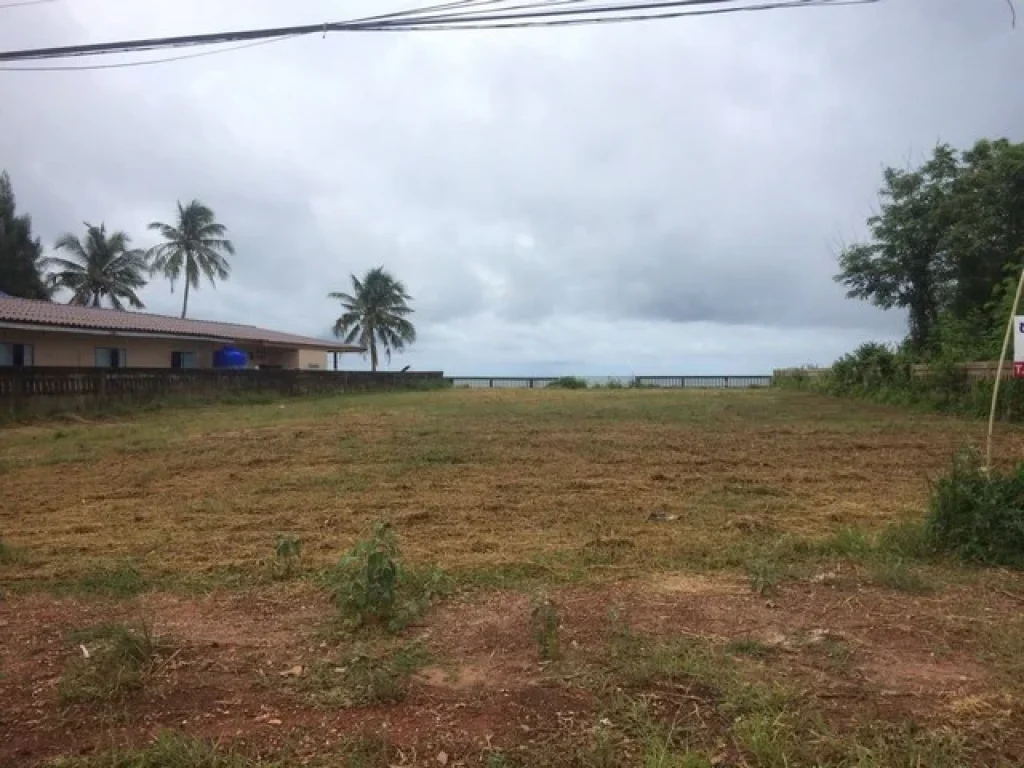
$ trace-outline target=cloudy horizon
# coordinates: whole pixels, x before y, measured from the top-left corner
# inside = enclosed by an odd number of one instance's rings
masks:
[[[83,220],[128,232],[139,247],[154,243],[147,222],[172,219],[176,200],[199,198],[214,209],[237,246],[230,281],[191,294],[189,316],[259,325],[312,336],[326,336],[339,310],[327,292],[348,289],[349,275],[382,264],[407,284],[420,341],[389,364],[466,375],[740,374],[800,364],[825,364],[864,340],[895,341],[905,333],[905,316],[848,299],[833,279],[838,248],[863,236],[884,166],[918,162],[941,140],[963,149],[981,137],[1024,139],[1024,91],[1014,82],[1024,63],[1024,31],[1011,29],[1006,3],[993,0],[884,0],[873,5],[759,13],[631,25],[528,31],[326,35],[156,66],[84,72],[0,72],[0,166],[10,173],[20,208],[48,248],[65,231],[81,234]],[[292,3],[180,0],[59,0],[0,12],[0,48],[9,49],[319,21],[385,11],[381,3],[298,0]],[[149,312],[180,313],[181,291],[156,278],[141,294]]]

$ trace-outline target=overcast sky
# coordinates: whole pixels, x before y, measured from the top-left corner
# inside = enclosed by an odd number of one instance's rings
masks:
[[[862,235],[884,167],[919,160],[940,140],[964,146],[982,137],[1024,138],[1024,29],[1013,30],[1004,0],[883,0],[878,5],[771,12],[616,26],[548,30],[316,36],[165,65],[91,72],[0,73],[0,165],[10,172],[18,200],[46,244],[87,221],[126,231],[142,246],[152,244],[146,223],[173,217],[175,201],[198,197],[215,209],[238,247],[230,282],[192,294],[189,316],[249,323],[310,335],[326,335],[338,311],[326,292],[348,289],[350,273],[382,264],[404,281],[413,297],[420,342],[392,363],[464,374],[758,373],[779,366],[827,362],[863,340],[900,338],[906,318],[848,299],[832,280],[837,247]],[[324,0],[60,0],[42,5],[0,10],[0,48],[6,49],[333,20],[387,10],[382,3]],[[182,297],[158,279],[142,293],[149,311],[175,313]]]

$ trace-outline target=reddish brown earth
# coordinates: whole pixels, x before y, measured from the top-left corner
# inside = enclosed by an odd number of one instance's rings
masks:
[[[429,647],[435,662],[417,675],[407,699],[399,704],[335,710],[313,707],[281,673],[332,655],[346,640],[316,632],[331,609],[324,597],[302,585],[259,592],[224,592],[197,599],[154,593],[129,602],[89,602],[38,595],[10,598],[0,604],[2,650],[0,765],[35,765],[57,755],[84,754],[112,745],[143,744],[165,728],[220,740],[241,740],[258,751],[273,753],[287,747],[298,758],[327,751],[348,735],[366,733],[386,736],[411,765],[442,753],[453,761],[494,747],[512,751],[563,742],[594,729],[602,715],[596,694],[580,671],[589,655],[602,651],[614,626],[609,615],[643,636],[694,637],[721,643],[739,639],[756,639],[772,652],[760,663],[764,677],[805,688],[836,723],[867,715],[897,722],[908,717],[937,724],[971,718],[983,729],[1004,728],[1002,752],[1024,747],[1024,711],[998,667],[979,662],[976,623],[987,615],[1018,611],[1014,596],[988,592],[983,605],[966,605],[955,587],[935,597],[909,597],[873,589],[794,583],[769,599],[753,594],[747,585],[730,579],[668,574],[651,580],[566,589],[553,594],[564,615],[561,636],[566,658],[557,668],[541,664],[529,628],[530,598],[518,593],[498,592],[462,597],[436,607],[424,622],[405,631]],[[142,621],[176,649],[156,667],[143,688],[119,702],[61,707],[57,687],[67,662],[81,651],[67,638],[70,631],[108,621]],[[844,649],[841,665],[824,652],[825,647]]]

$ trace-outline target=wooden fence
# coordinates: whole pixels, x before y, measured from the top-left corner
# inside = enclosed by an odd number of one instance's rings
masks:
[[[225,394],[258,393],[297,395],[360,391],[381,391],[446,385],[443,372],[401,372],[199,369],[119,369],[31,367],[0,369],[0,415],[13,418],[33,413],[75,410],[123,402],[133,403],[168,397],[216,398]]]
[[[675,388],[722,389],[768,387],[772,382],[772,375],[686,376],[672,376],[600,377],[582,378],[591,386],[606,386],[613,383],[621,386],[647,388]],[[452,377],[448,380],[456,387],[477,388],[544,388],[559,380],[559,377],[473,377]]]

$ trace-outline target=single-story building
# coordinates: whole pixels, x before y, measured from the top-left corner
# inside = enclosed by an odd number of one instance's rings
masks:
[[[328,369],[328,354],[364,352],[362,347],[264,329],[253,326],[188,319],[139,312],[87,307],[16,298],[0,294],[0,366],[143,368],[210,368],[230,357],[234,363],[243,360],[247,368]]]

